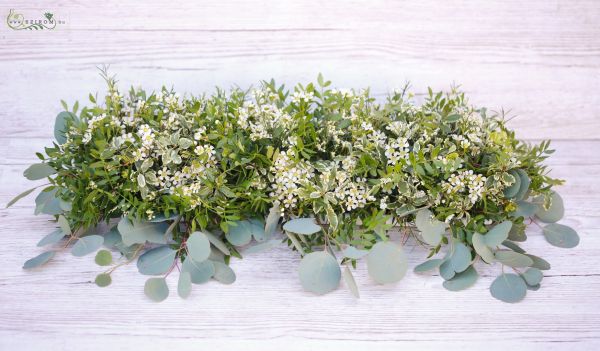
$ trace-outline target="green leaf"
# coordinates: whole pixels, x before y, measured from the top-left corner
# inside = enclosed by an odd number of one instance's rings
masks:
[[[162,244],[166,244],[167,240],[164,234],[169,226],[165,223],[155,223],[143,221],[136,221],[138,220],[131,221],[124,217],[118,222],[118,230],[122,237],[122,241],[126,246],[130,246],[134,244],[143,244],[147,241],[151,243]]]
[[[167,273],[173,264],[176,256],[176,251],[165,245],[166,246],[160,246],[147,251],[138,258],[137,263],[137,267],[140,273],[146,275],[159,275]]]
[[[230,266],[222,262],[217,261],[213,261],[215,271],[213,278],[218,281],[224,284],[231,284],[235,282],[236,278],[235,272],[230,268]]]
[[[193,284],[202,284],[208,282],[212,278],[215,273],[215,266],[211,260],[206,260],[202,262],[196,262],[188,256],[182,266],[182,272],[190,272],[191,280]]]
[[[485,240],[485,244],[489,247],[493,248],[499,246],[504,241],[508,238],[508,236],[513,224],[511,221],[508,220],[498,224],[488,231],[484,236]]]
[[[49,165],[45,163],[37,163],[33,164],[26,169],[23,174],[27,179],[32,180],[37,180],[47,178],[47,177],[56,173],[55,169]]]
[[[554,246],[564,248],[571,248],[576,247],[579,243],[580,239],[576,231],[572,228],[568,226],[556,223],[546,225],[543,229],[543,233],[547,241]]]
[[[95,263],[101,266],[107,266],[111,264],[112,262],[112,255],[110,251],[106,250],[101,250],[99,251],[98,251],[95,257]]]
[[[105,287],[110,285],[112,281],[111,275],[106,273],[101,273],[103,274],[98,274],[95,279],[95,284],[99,287]]]
[[[424,262],[416,266],[415,265],[414,272],[417,273],[421,273],[429,271],[439,267],[444,261],[443,259],[432,259]]]
[[[446,229],[446,224],[432,217],[432,212],[427,209],[422,209],[417,212],[415,219],[415,224],[421,233],[423,240],[428,244],[433,246],[437,246],[441,241]]]
[[[5,208],[9,208],[21,199],[25,197],[34,191],[38,187],[34,187],[20,194],[15,197],[8,203],[7,204]]]
[[[522,278],[515,274],[502,274],[494,280],[490,287],[490,291],[493,297],[499,300],[510,303],[514,303],[520,301],[525,297],[527,289],[525,282]]]
[[[54,251],[47,251],[33,258],[26,261],[23,266],[23,269],[29,269],[37,267],[42,265],[46,263],[54,256],[56,252]]]
[[[473,246],[477,254],[487,263],[492,263],[494,260],[494,254],[486,244],[484,236],[478,233],[473,233],[472,240]]]
[[[515,170],[510,170],[508,173],[515,179],[514,183],[512,183],[509,187],[505,188],[503,192],[506,198],[514,198],[518,194],[521,187],[521,179],[517,171]]]
[[[179,276],[178,283],[178,295],[182,298],[187,298],[190,294],[192,289],[191,280],[191,276],[189,272],[181,272]]]
[[[394,283],[402,279],[406,273],[408,265],[406,255],[400,246],[388,241],[389,242],[377,242],[371,249],[367,257],[367,261],[368,273],[374,281],[380,284]]]
[[[208,238],[204,233],[200,232],[193,232],[186,241],[186,245],[190,256],[193,260],[197,262],[201,262],[205,260],[209,257],[211,251],[210,246],[210,242]]]
[[[543,259],[537,256],[529,254],[525,254],[533,260],[533,265],[532,263],[531,267],[540,269],[541,270],[548,270],[552,269],[550,263]]]
[[[79,257],[84,256],[91,253],[95,251],[102,245],[104,238],[99,235],[91,235],[79,238],[73,246],[71,250],[72,255]]]
[[[160,214],[156,216],[152,219],[147,222],[157,223],[169,221],[177,219],[179,216],[179,214],[175,213],[173,213],[169,216],[167,216],[163,214]]]
[[[533,260],[526,255],[511,251],[505,250],[507,251],[497,251],[495,254],[496,261],[497,260],[503,264],[516,268],[523,267],[529,267],[533,264]]]
[[[227,256],[231,255],[230,251],[222,240],[215,235],[210,232],[204,230],[204,234],[212,244],[224,254]]]
[[[70,235],[71,233],[71,229],[69,224],[67,220],[64,216],[60,215],[58,218],[58,223],[61,229],[65,234],[66,235]]]
[[[38,242],[37,246],[39,247],[51,244],[54,244],[59,242],[64,238],[65,234],[62,229],[56,229],[56,230],[50,233],[44,237]]]
[[[369,252],[368,250],[364,250],[358,249],[353,246],[349,246],[342,251],[343,256],[348,258],[355,259],[355,260],[360,259],[368,254]]]
[[[534,286],[540,284],[543,278],[543,274],[540,269],[534,268],[529,268],[528,270],[521,274],[521,276],[529,286]]]
[[[463,290],[473,285],[476,281],[478,277],[477,271],[472,267],[474,266],[469,266],[467,269],[460,273],[457,273],[452,279],[444,281],[443,284],[444,288],[451,291],[458,291]]]
[[[468,247],[462,243],[458,242],[455,242],[453,252],[449,259],[450,264],[453,270],[457,273],[463,272],[465,270],[470,266],[471,262],[471,253]]]
[[[165,278],[149,278],[145,284],[144,291],[146,295],[152,300],[156,302],[160,302],[164,300],[168,297],[169,293],[169,289],[166,283]]]
[[[299,218],[297,219],[293,219],[287,222],[283,225],[283,229],[292,233],[303,235],[310,235],[318,232],[322,230],[321,226],[316,223],[314,218]]]
[[[551,196],[551,203],[549,209],[545,209],[541,204],[535,214],[542,222],[549,223],[554,223],[558,221],[563,218],[564,214],[564,206],[562,198],[557,192],[553,192]],[[542,201],[538,196],[537,201]]]
[[[301,284],[305,290],[318,294],[323,294],[335,290],[339,285],[341,278],[341,270],[335,258],[327,252],[322,251],[320,252],[313,252],[308,254],[303,257],[299,266],[299,275]]]
[[[352,273],[348,265],[345,265],[344,270],[342,274],[344,281],[346,285],[354,297],[355,296],[356,298],[360,298],[360,293]]]

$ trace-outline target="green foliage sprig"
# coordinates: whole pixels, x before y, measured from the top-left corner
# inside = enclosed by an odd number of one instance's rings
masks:
[[[390,240],[389,231],[396,230],[429,248],[431,259],[415,267],[416,272],[438,269],[448,291],[462,290],[474,284],[478,276],[474,262],[497,263],[513,268],[515,274],[503,273],[491,286],[492,296],[508,303],[521,300],[528,289],[536,290],[549,263],[526,252],[515,243],[526,240],[526,224],[538,221],[548,223],[542,230],[549,243],[561,247],[575,247],[580,240],[574,230],[557,222],[564,214],[562,199],[552,188],[563,182],[549,177],[543,162],[552,152],[547,141],[535,146],[519,141],[507,126],[504,115],[471,106],[460,91],[434,93],[430,89],[422,104],[415,104],[407,88],[393,92],[380,104],[365,90],[330,89],[331,83],[319,76],[316,84],[296,85],[291,92],[269,80],[252,90],[218,90],[212,95],[182,97],[167,88],[151,94],[135,88],[122,95],[114,79],[102,71],[109,88],[105,97],[89,96],[91,106],[80,109],[78,103],[56,116],[54,145],[37,154],[42,162],[29,167],[24,174],[30,180],[47,179],[50,183],[37,195],[35,212],[55,216],[59,228],[42,239],[38,246],[58,246],[26,262],[24,268],[36,267],[50,260],[60,248],[70,247],[76,257],[95,252],[103,246],[122,255],[116,261],[106,248],[96,253],[96,264],[110,268],[96,277],[97,286],[110,285],[112,271],[135,260],[140,273],[159,277],[149,278],[143,291],[154,301],[164,300],[170,292],[164,278],[177,268],[181,271],[177,291],[182,298],[190,295],[191,285],[214,279],[229,285],[236,277],[228,264],[230,257],[271,248],[282,241],[274,236],[281,224],[285,243],[303,256],[298,272],[304,289],[321,295],[337,288],[342,276],[354,295],[359,295],[351,270],[361,258],[366,258],[369,274],[377,284],[398,282],[408,269],[402,246]],[[35,188],[20,195],[7,206],[32,192]]]

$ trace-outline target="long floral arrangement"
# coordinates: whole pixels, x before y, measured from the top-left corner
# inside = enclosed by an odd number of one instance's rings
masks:
[[[519,302],[529,290],[537,290],[550,263],[522,249],[516,242],[525,241],[527,224],[540,225],[549,244],[570,249],[580,241],[575,230],[558,222],[564,214],[563,199],[552,189],[563,182],[549,177],[543,162],[552,152],[547,141],[534,146],[518,140],[506,124],[505,115],[470,106],[463,93],[453,89],[447,93],[429,92],[418,105],[406,88],[392,92],[384,102],[378,102],[365,90],[332,89],[320,74],[316,83],[295,86],[291,92],[269,80],[248,91],[237,88],[208,95],[182,97],[167,88],[151,95],[137,88],[121,94],[113,77],[103,72],[109,90],[104,98],[88,95],[92,106],[79,109],[78,103],[57,115],[54,131],[56,142],[37,155],[41,162],[30,166],[23,175],[31,180],[47,179],[49,183],[29,190],[13,199],[8,206],[41,187],[34,212],[54,216],[58,228],[40,240],[38,246],[53,247],[24,263],[25,270],[47,263],[57,252],[69,249],[75,257],[95,253],[95,262],[106,269],[94,279],[101,288],[110,284],[112,271],[134,261],[140,273],[151,276],[143,288],[150,300],[163,301],[170,293],[165,277],[179,270],[177,293],[185,299],[193,286],[213,279],[229,285],[236,277],[229,265],[230,258],[271,248],[284,242],[302,257],[298,271],[302,287],[319,295],[336,289],[343,278],[352,295],[360,295],[351,272],[364,257],[372,281],[381,284],[398,282],[406,273],[407,260],[401,244],[410,238],[429,250],[429,259],[414,268],[415,272],[438,270],[446,289],[457,292],[474,284],[478,277],[474,264],[502,264],[503,270],[489,288],[493,297],[506,302]],[[515,273],[504,272],[507,266]]]

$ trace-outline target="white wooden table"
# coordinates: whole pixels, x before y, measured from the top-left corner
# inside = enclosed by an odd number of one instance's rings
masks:
[[[26,0],[20,3],[0,0],[0,209],[0,350],[162,350],[166,349],[223,350],[377,349],[382,350],[470,349],[477,346],[487,350],[554,349],[600,349],[600,71],[600,1],[585,1],[327,1],[137,1],[107,0],[98,2]],[[453,82],[460,83],[476,103],[497,109],[503,106],[519,116],[511,122],[521,138],[534,141],[552,137],[557,153],[549,160],[553,175],[568,180],[561,190],[567,206],[565,222],[580,232],[581,245],[570,251],[549,246],[534,227],[524,248],[547,259],[552,264],[538,292],[530,292],[522,303],[511,305],[494,300],[487,290],[500,267],[480,267],[481,278],[473,288],[457,294],[444,290],[439,277],[409,274],[398,285],[381,287],[372,283],[361,265],[356,276],[363,297],[356,301],[344,287],[320,298],[302,291],[297,278],[298,256],[283,247],[232,262],[239,280],[230,287],[215,282],[195,287],[190,299],[183,300],[174,295],[161,304],[150,303],[143,295],[144,277],[138,274],[134,265],[116,271],[111,287],[100,289],[90,282],[100,270],[89,257],[77,258],[63,253],[41,270],[22,271],[22,262],[42,251],[34,244],[54,227],[47,217],[33,215],[32,197],[7,210],[3,204],[30,185],[20,174],[35,159],[34,152],[51,142],[54,116],[60,110],[59,99],[85,101],[88,92],[105,91],[94,66],[109,63],[125,89],[130,83],[151,89],[173,84],[178,91],[200,93],[216,86],[247,85],[272,77],[284,83],[305,82],[321,72],[340,87],[370,86],[378,97],[410,80],[416,92],[448,88]],[[37,17],[47,11],[68,22],[51,31],[13,31],[4,22],[11,8]],[[426,252],[409,244],[411,265],[423,261]],[[174,292],[175,276],[168,281]]]

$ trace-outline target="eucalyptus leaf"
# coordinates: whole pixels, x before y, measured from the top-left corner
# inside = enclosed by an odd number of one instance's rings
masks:
[[[23,174],[28,180],[37,180],[46,178],[56,173],[55,169],[49,165],[45,163],[37,163],[33,164],[26,169]]]
[[[253,254],[271,249],[280,245],[281,244],[281,240],[274,239],[256,244],[249,247],[242,252],[245,254]]]
[[[122,237],[122,241],[126,246],[130,246],[134,244],[144,244],[146,241],[151,243],[160,244],[166,244],[167,240],[164,234],[168,226],[166,223],[156,223],[136,220],[132,221],[124,217],[118,222],[118,230]]]
[[[187,249],[190,256],[193,260],[197,262],[201,262],[205,260],[209,257],[211,251],[210,248],[210,242],[208,238],[204,233],[200,232],[193,232],[189,237],[186,242]]]
[[[490,287],[490,291],[493,297],[499,300],[510,303],[514,303],[522,300],[526,295],[527,287],[525,281],[519,276],[515,274],[502,274],[494,280]]]
[[[95,263],[101,266],[107,266],[111,264],[112,262],[112,255],[110,251],[106,250],[101,250],[99,251],[98,251],[95,257]]]
[[[519,176],[518,172],[515,170],[510,170],[508,173],[514,178],[514,182],[508,187],[504,189],[504,194],[506,198],[515,198],[518,193],[521,187],[521,179]]]
[[[218,281],[224,284],[231,284],[235,282],[236,278],[235,272],[230,268],[230,266],[222,262],[217,261],[213,261],[214,269],[215,270],[213,278]]]
[[[55,119],[54,130],[54,136],[58,144],[61,145],[66,142],[67,138],[65,134],[67,130],[67,120],[73,120],[74,116],[69,112],[63,111],[58,114]]]
[[[323,294],[335,290],[339,285],[341,278],[341,270],[335,258],[330,254],[324,251],[308,253],[302,259],[298,270],[301,284],[304,289],[315,294]]]
[[[441,241],[446,229],[446,224],[436,219],[432,218],[432,212],[427,209],[422,209],[417,212],[415,219],[415,224],[421,233],[422,238],[426,243],[430,245],[437,246]]]
[[[445,280],[449,280],[453,278],[456,274],[449,260],[444,260],[444,261],[439,267],[439,272],[441,277]]]
[[[159,275],[167,273],[174,263],[176,255],[176,251],[165,245],[166,246],[160,246],[147,251],[138,258],[137,263],[137,267],[140,273],[146,275]]]
[[[114,248],[117,244],[118,243],[122,241],[121,235],[116,227],[112,227],[108,232],[104,234],[104,241],[103,245],[108,248],[110,249]]]
[[[521,274],[521,276],[525,281],[527,285],[532,286],[539,285],[543,278],[543,274],[540,269],[534,268],[530,268],[525,271],[525,272]]]
[[[536,204],[524,201],[518,201],[517,204],[517,208],[512,214],[512,216],[516,217],[520,217],[521,216],[525,218],[527,218],[531,217],[535,214],[538,209],[539,206]]]
[[[156,302],[160,302],[164,300],[168,297],[169,293],[169,289],[166,282],[165,278],[149,278],[145,284],[144,291],[147,296],[152,300]]]
[[[558,193],[554,192],[551,195],[551,203],[548,209],[546,209],[541,204],[535,214],[542,222],[549,223],[554,223],[558,221],[563,218],[564,214],[564,206],[562,197]],[[537,201],[542,201],[539,197]]]
[[[552,268],[551,267],[550,263],[543,259],[537,256],[529,254],[525,254],[532,259],[533,263],[530,267],[536,268],[542,270],[549,270]]]
[[[56,252],[54,251],[48,251],[43,253],[42,253],[35,257],[26,261],[23,266],[23,269],[29,269],[37,267],[42,265],[46,263],[54,256]]]
[[[73,246],[71,250],[72,255],[79,257],[84,256],[91,253],[95,251],[102,246],[104,239],[101,235],[90,235],[83,237],[79,238]]]
[[[310,235],[318,232],[322,230],[321,226],[316,223],[314,218],[299,218],[297,219],[293,219],[287,222],[283,225],[283,229],[287,231],[295,234],[304,235]]]
[[[465,270],[470,266],[471,262],[471,252],[467,246],[460,242],[456,242],[454,245],[452,254],[449,259],[452,269],[457,273],[463,272]]]
[[[571,248],[576,247],[579,243],[580,239],[576,231],[572,228],[568,226],[556,223],[546,225],[543,229],[543,233],[547,241],[554,246],[564,248]]]
[[[267,238],[270,238],[275,232],[277,228],[279,220],[280,220],[281,216],[278,205],[271,208],[265,221],[265,226],[264,231]]]
[[[25,197],[34,191],[38,187],[35,187],[28,190],[27,190],[13,198],[12,200],[8,202],[5,208],[9,208],[21,199]]]
[[[231,226],[228,233],[225,235],[227,240],[232,244],[236,246],[242,246],[246,245],[251,242],[252,236],[252,228],[253,224],[248,221],[238,221],[235,226]]]
[[[444,261],[443,259],[430,259],[414,267],[414,272],[419,273],[426,272],[434,269],[439,267]]]
[[[511,221],[508,220],[503,222],[496,225],[486,233],[484,237],[485,239],[485,244],[489,247],[493,248],[498,246],[502,244],[502,242],[506,240],[508,236],[513,224]]]
[[[62,213],[63,211],[60,205],[60,201],[56,197],[56,188],[50,190],[46,190],[47,188],[38,194],[35,200],[36,206],[35,213],[36,215],[42,213],[50,215],[57,215]]]
[[[380,241],[373,246],[367,256],[367,261],[368,273],[375,282],[381,284],[395,283],[402,279],[406,273],[408,264],[406,256],[401,247],[394,243],[388,241],[384,242]]]
[[[202,233],[207,237],[211,244],[221,251],[224,254],[228,256],[231,255],[230,251],[222,240],[212,233],[206,230]]]
[[[189,272],[181,272],[179,276],[178,283],[178,295],[182,298],[187,298],[190,294],[192,289],[191,280],[191,276]]]
[[[488,263],[492,263],[494,260],[494,255],[490,248],[486,244],[484,236],[478,233],[473,233],[472,240],[473,246],[477,254],[481,257],[484,262]]]
[[[506,240],[501,244],[504,246],[518,253],[524,254],[526,252],[520,246],[510,241]]]
[[[60,242],[65,236],[65,234],[62,229],[56,229],[56,230],[43,237],[37,244],[38,248],[46,245],[53,244]]]
[[[354,260],[360,259],[368,254],[370,252],[367,250],[363,250],[355,248],[357,247],[351,246],[347,246],[342,252],[343,256],[352,259],[356,259]]]
[[[444,281],[443,284],[444,288],[451,291],[458,291],[463,290],[473,285],[476,281],[478,277],[477,271],[472,267],[474,266],[470,266],[462,272],[456,274],[452,279]]]
[[[111,275],[106,273],[101,273],[103,274],[98,274],[95,279],[95,284],[99,287],[105,287],[110,285],[112,281]]]
[[[496,260],[502,263],[511,267],[517,268],[524,267],[529,267],[533,264],[533,260],[527,256],[513,251],[506,251],[496,251],[495,256]]]
[[[519,201],[523,200],[526,196],[527,192],[528,192],[531,181],[529,177],[526,172],[522,169],[518,169],[516,170],[520,179],[520,185],[519,190],[515,196],[515,200]]]
[[[202,284],[208,282],[212,278],[215,273],[215,266],[211,260],[207,260],[200,262],[196,262],[188,256],[183,263],[182,268],[182,272],[189,272],[191,277],[192,284]]]
[[[71,229],[69,224],[67,220],[64,216],[60,215],[58,218],[58,223],[61,229],[65,234],[66,235],[70,235],[71,233]]]
[[[354,297],[355,296],[356,298],[360,298],[360,295],[359,290],[352,273],[348,265],[345,265],[344,269],[342,273],[343,278],[346,285]]]

